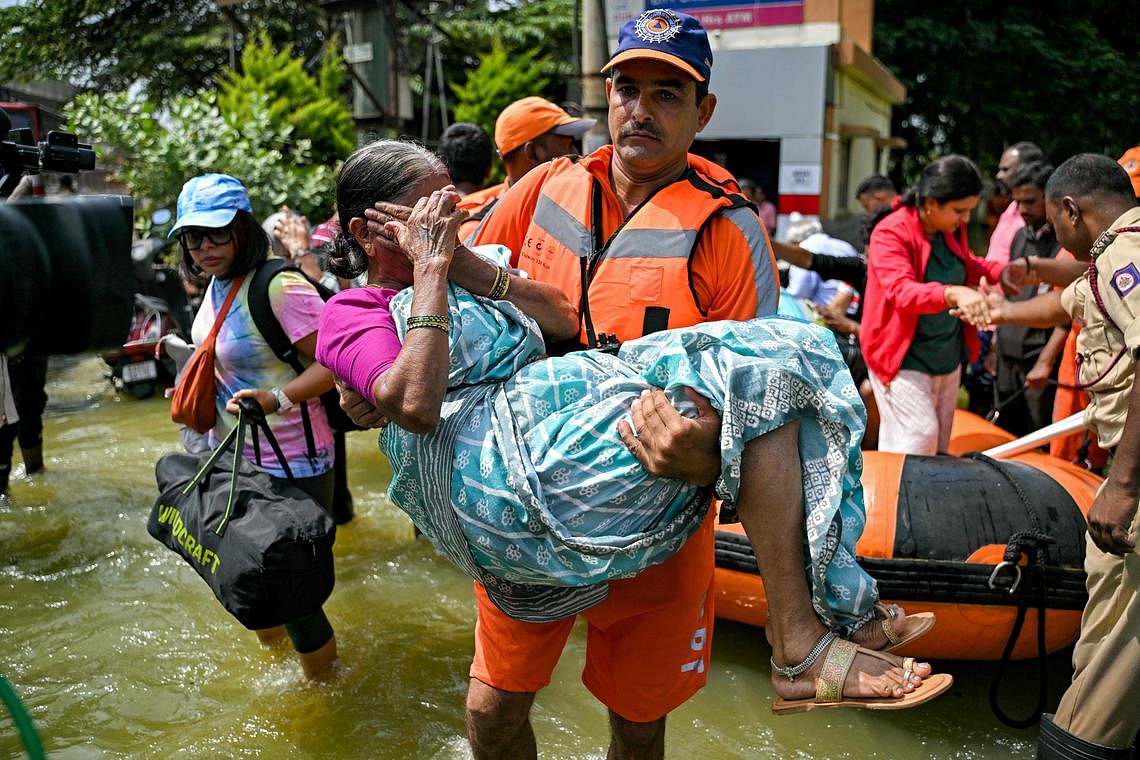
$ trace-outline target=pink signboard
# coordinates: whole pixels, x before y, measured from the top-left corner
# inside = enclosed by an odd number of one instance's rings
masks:
[[[803,0],[774,1],[770,0],[749,0],[742,2],[731,0],[673,0],[660,3],[652,3],[653,7],[667,7],[687,13],[699,19],[706,29],[721,29],[798,24],[803,22]]]

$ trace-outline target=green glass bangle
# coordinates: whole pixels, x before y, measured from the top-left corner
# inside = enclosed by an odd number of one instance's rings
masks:
[[[449,317],[445,315],[417,315],[408,317],[407,322],[407,329],[410,330],[418,328],[431,328],[440,330],[445,333],[449,333]]]

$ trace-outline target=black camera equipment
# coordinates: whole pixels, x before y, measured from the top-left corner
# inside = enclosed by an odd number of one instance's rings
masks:
[[[46,140],[36,143],[31,129],[10,129],[11,123],[6,113],[0,108],[0,135],[8,134],[9,140],[0,141],[0,166],[4,173],[0,186],[0,197],[6,197],[11,194],[22,175],[26,172],[52,171],[66,173],[94,170],[95,164],[95,152],[90,144],[79,143],[76,135],[61,131],[49,131]]]
[[[130,255],[133,220],[133,200],[128,196],[81,196],[72,198],[30,197],[0,203],[0,353],[64,354],[121,345],[129,327],[133,304],[134,281]],[[33,146],[29,130],[12,130],[13,140],[0,142],[0,156],[5,174],[0,186],[6,198],[24,174],[46,170],[70,172],[94,168],[94,155],[89,145],[80,144],[72,133],[52,132],[45,141]],[[0,109],[0,134],[7,132],[8,116]]]

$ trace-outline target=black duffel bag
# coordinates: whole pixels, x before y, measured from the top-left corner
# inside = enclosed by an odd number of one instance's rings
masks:
[[[196,455],[178,452],[163,455],[156,464],[156,478],[160,494],[149,516],[148,533],[180,556],[201,576],[227,611],[248,629],[272,628],[317,612],[330,595],[334,585],[333,548],[336,527],[333,518],[309,495],[292,482],[293,476],[259,406],[251,399],[242,399],[238,422],[214,451]],[[289,477],[288,483],[271,477],[241,457],[247,423],[263,432]],[[221,456],[232,447],[233,457]]]

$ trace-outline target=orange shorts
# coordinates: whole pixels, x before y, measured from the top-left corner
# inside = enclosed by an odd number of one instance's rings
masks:
[[[714,616],[714,513],[711,508],[699,530],[669,561],[645,570],[634,578],[610,581],[608,599],[581,614],[589,623],[583,683],[604,704],[625,719],[636,722],[656,721],[687,700],[706,684]],[[510,618],[490,601],[480,583],[474,585],[479,614],[475,632],[475,653],[469,676],[502,691],[534,693],[547,685],[575,622],[575,616],[548,623],[531,623]]]

